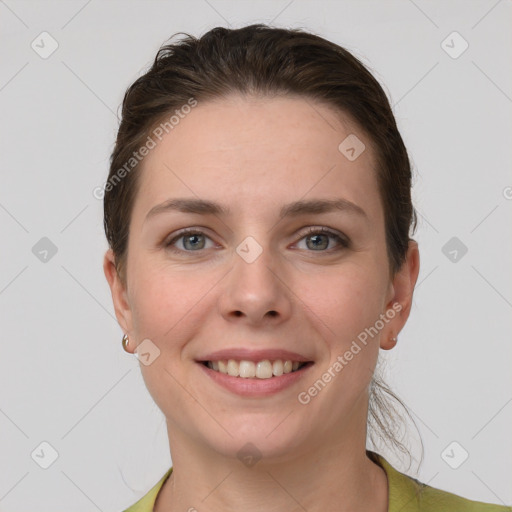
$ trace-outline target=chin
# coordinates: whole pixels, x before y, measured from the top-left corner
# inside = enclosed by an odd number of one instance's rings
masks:
[[[290,458],[293,453],[295,457],[299,448],[307,444],[306,433],[298,424],[295,430],[289,417],[283,423],[283,416],[277,420],[271,418],[255,420],[254,416],[252,422],[247,422],[247,416],[244,414],[242,422],[232,421],[225,425],[226,430],[232,435],[230,437],[227,433],[211,437],[212,431],[205,433],[204,442],[209,445],[221,455],[230,458],[237,458],[243,462],[247,456],[250,460],[261,459],[272,459],[276,462],[285,460]]]

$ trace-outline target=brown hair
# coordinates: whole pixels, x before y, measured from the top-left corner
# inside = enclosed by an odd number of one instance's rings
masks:
[[[233,93],[264,96],[293,95],[319,101],[348,116],[366,133],[376,156],[376,173],[384,211],[387,251],[391,276],[401,268],[407,254],[410,228],[414,234],[417,218],[411,199],[411,165],[387,97],[379,83],[359,60],[343,48],[316,35],[297,29],[272,28],[261,23],[237,29],[215,28],[198,38],[185,34],[181,40],[162,46],[149,70],[135,81],[126,91],[122,105],[122,116],[115,146],[110,161],[110,170],[104,197],[104,226],[107,240],[115,255],[117,272],[126,284],[126,258],[131,213],[138,188],[139,162],[133,155],[145,144],[154,127],[193,99],[198,102],[225,97]],[[374,377],[370,390],[369,426],[375,425],[389,442],[403,452],[407,452],[401,442],[393,437],[390,419],[395,416],[386,405],[382,391],[404,405],[385,385],[379,377]]]

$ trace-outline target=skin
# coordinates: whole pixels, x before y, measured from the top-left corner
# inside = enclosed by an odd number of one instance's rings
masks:
[[[368,389],[380,349],[389,350],[408,318],[419,269],[418,243],[410,241],[406,262],[395,276],[390,275],[385,243],[384,214],[377,184],[372,144],[366,133],[348,118],[325,105],[298,97],[259,98],[235,96],[199,104],[147,155],[143,163],[141,186],[134,204],[128,244],[126,286],[116,273],[111,249],[105,254],[104,271],[110,286],[117,319],[130,340],[129,351],[147,337],[160,349],[160,356],[141,370],[148,390],[165,415],[174,470],[158,495],[155,510],[259,511],[387,510],[388,492],[385,471],[365,456]],[[305,355],[315,363],[307,375],[292,386],[270,397],[243,398],[217,386],[193,360],[211,351],[233,347],[286,349]],[[350,346],[356,337],[396,303],[402,308],[306,406],[298,403],[297,394],[308,389]],[[343,198],[361,206],[368,218],[341,211],[278,219],[279,208],[291,201]],[[204,215],[171,211],[144,220],[151,207],[176,197],[209,199],[231,208],[232,216]],[[356,134],[367,148],[355,161],[349,161],[337,148],[349,134]],[[249,235],[263,248],[260,256],[249,264],[237,254],[236,247]],[[236,454],[249,441],[255,445],[262,457],[253,467],[245,467]],[[351,239],[347,249],[334,237],[307,235],[304,228],[324,226]],[[174,244],[177,254],[165,246],[182,228],[200,228],[207,236],[179,238]]]

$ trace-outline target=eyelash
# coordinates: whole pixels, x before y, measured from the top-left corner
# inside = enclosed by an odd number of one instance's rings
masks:
[[[320,228],[316,227],[311,227],[300,237],[299,241],[311,235],[327,235],[332,238],[336,239],[341,247],[334,248],[335,251],[350,247],[350,243],[348,239],[346,239],[330,229],[323,227]],[[207,249],[200,249],[196,251],[193,251],[181,249],[177,249],[172,245],[180,239],[188,235],[203,235],[209,239],[208,235],[199,229],[189,228],[185,228],[169,241],[164,243],[165,247],[171,251],[177,253],[187,253],[200,252]],[[307,252],[331,253],[334,249],[330,249],[315,251],[312,250]]]

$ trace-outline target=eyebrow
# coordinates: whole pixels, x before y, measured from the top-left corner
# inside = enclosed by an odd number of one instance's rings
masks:
[[[330,200],[321,200],[317,199],[309,200],[301,200],[284,205],[281,209],[279,215],[280,219],[297,216],[305,214],[317,214],[328,213],[334,211],[341,211],[361,216],[368,220],[366,212],[358,205],[345,199],[339,198]],[[144,222],[153,217],[164,212],[174,211],[204,215],[228,216],[231,215],[231,210],[213,201],[195,198],[174,198],[166,201],[153,207],[147,214]]]

